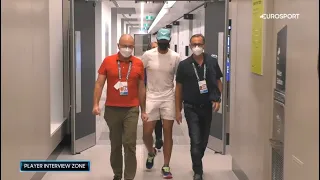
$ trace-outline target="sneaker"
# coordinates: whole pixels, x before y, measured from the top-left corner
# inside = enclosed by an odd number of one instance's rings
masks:
[[[156,139],[155,145],[156,149],[160,150],[162,148],[163,144],[163,140],[159,139],[157,141]]]
[[[202,175],[198,174],[195,174],[193,178],[193,180],[203,180]]]
[[[166,179],[172,179],[172,174],[170,170],[170,167],[162,167],[162,172],[161,170],[163,178]]]
[[[149,153],[148,156],[146,163],[146,168],[148,169],[152,169],[152,168],[154,164],[154,159],[156,155],[156,151],[157,153],[156,149],[154,149],[154,153]]]

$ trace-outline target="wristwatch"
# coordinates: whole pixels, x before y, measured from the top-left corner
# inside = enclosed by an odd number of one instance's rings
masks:
[[[215,101],[221,103],[221,97],[219,97],[217,101]]]

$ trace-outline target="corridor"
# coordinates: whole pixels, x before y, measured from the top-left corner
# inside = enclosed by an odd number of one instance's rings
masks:
[[[67,173],[46,173],[42,180],[110,180],[114,177],[109,163],[110,149],[109,130],[104,120],[101,116],[97,118],[97,145],[77,155],[70,155],[69,149],[64,149],[58,157],[57,160],[91,160],[91,172],[73,173],[65,172]],[[189,141],[188,132],[185,121],[180,126],[175,123],[173,132],[174,134],[173,138],[174,142],[171,164],[173,175],[173,179],[178,180],[191,180],[193,175],[189,148],[190,148]],[[215,154],[213,150],[207,149],[204,159],[204,180],[238,180],[232,171],[231,156],[229,155],[224,156],[219,154]],[[153,180],[162,179],[160,171],[163,164],[163,156],[162,152],[159,152],[155,161],[155,166],[151,171],[147,171],[145,167],[145,163],[147,156],[147,152],[143,144],[142,135],[142,122],[140,119],[138,126],[137,154],[138,166],[137,174],[135,179],[140,180]],[[103,107],[104,98],[100,104]]]
[[[184,73],[184,80],[195,84],[181,86],[188,90],[195,89],[196,94],[180,93],[181,98],[190,97],[207,103],[190,103],[202,108],[204,104],[218,103],[220,108],[202,130],[193,132],[209,132],[209,139],[203,160],[204,180],[319,180],[319,15],[319,0],[223,0],[177,1],[103,0],[1,0],[1,180],[112,180],[114,175],[109,160],[111,150],[108,127],[103,116],[95,116],[100,113],[99,107],[103,110],[106,99],[106,87],[99,86],[99,92],[95,92],[96,81],[101,72],[97,73],[104,59],[113,55],[127,56],[128,60],[134,56],[142,59],[145,67],[140,69],[139,77],[143,77],[143,69],[150,73],[153,69],[148,65],[150,59],[159,61],[156,74],[146,77],[157,77],[154,84],[165,87],[164,82],[177,74],[179,64],[185,60],[197,59],[205,65],[214,62],[212,70],[204,71],[213,81],[219,66],[223,76],[216,81],[220,94],[215,100],[209,97],[200,98],[202,86],[197,89],[200,82],[196,75],[198,71],[190,65],[192,71]],[[190,144],[186,120],[182,116],[182,125],[174,124],[173,133],[173,148],[170,166],[174,180],[192,180],[193,176],[190,152]],[[142,139],[142,120],[139,119],[136,152],[138,163],[135,180],[162,180],[161,168],[164,164],[162,151],[155,158],[155,166],[151,171],[147,171],[145,165],[148,155]],[[86,164],[76,171],[69,167],[54,164],[78,164],[77,160],[87,160]],[[117,103],[128,103],[129,99],[113,95],[116,107],[133,107]],[[125,34],[129,34],[135,39],[129,43],[120,43],[119,38]],[[170,64],[170,78],[163,78],[169,71],[161,69]],[[106,65],[102,74],[108,76],[107,69],[116,70],[117,66],[110,68]],[[142,94],[136,93],[134,98],[137,106]],[[117,90],[118,79],[108,85]],[[147,55],[154,50],[147,63],[143,55]],[[103,88],[103,93],[98,107],[99,99],[97,95]],[[151,49],[154,43],[158,44],[159,49]],[[198,37],[199,42],[193,42],[194,34]],[[134,91],[125,87],[127,95]],[[175,57],[175,64],[167,60],[171,58]],[[160,92],[166,92],[161,88],[154,88]],[[160,101],[169,101],[164,97],[160,97]],[[161,28],[167,33],[165,39]],[[172,92],[172,97],[180,96]],[[126,76],[124,68],[122,78]],[[208,111],[211,117],[211,105]],[[180,116],[176,117],[172,118],[180,120]],[[176,109],[170,106],[169,110]],[[162,48],[164,44],[166,52]],[[220,153],[214,153],[212,149]]]

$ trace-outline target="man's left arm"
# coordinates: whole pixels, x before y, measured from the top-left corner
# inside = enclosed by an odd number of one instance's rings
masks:
[[[143,113],[145,113],[146,109],[146,90],[144,78],[145,78],[145,73],[143,72],[145,72],[143,64],[141,64],[142,68],[141,66],[141,76],[140,74],[138,85],[139,99],[141,111]]]
[[[217,81],[217,85],[220,92],[222,95],[223,85],[221,79],[218,79]]]
[[[216,73],[216,85],[218,89],[216,89],[214,97],[215,98],[212,102],[213,104],[213,108],[214,112],[217,112],[220,108],[221,98],[223,87],[223,83],[222,85],[221,79],[223,76],[223,75],[219,66],[218,62],[216,60],[214,68]],[[217,92],[218,91],[220,92]]]
[[[223,74],[217,61],[215,68],[216,73],[216,77],[217,81],[216,82],[219,90],[222,95],[223,89],[223,85],[221,79],[223,76]]]
[[[177,56],[175,62],[175,76],[177,73],[178,67],[181,61],[181,60],[180,56]]]
[[[215,73],[215,77],[213,77],[212,82],[213,87],[212,88],[209,95],[209,99],[214,103],[220,103],[221,99],[221,95],[222,93],[223,87],[221,79],[223,76],[223,75],[219,66],[217,59],[210,59],[212,60],[211,63],[213,63],[213,66],[210,66],[214,69],[212,69]]]

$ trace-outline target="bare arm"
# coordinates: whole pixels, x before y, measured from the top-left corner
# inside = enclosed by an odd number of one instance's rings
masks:
[[[175,103],[176,111],[177,113],[181,113],[182,107],[182,84],[177,82],[176,81],[175,96]]]
[[[141,111],[143,113],[145,113],[146,109],[145,110],[146,104],[146,91],[145,84],[144,80],[139,80],[138,88],[139,90],[139,99]]]
[[[99,106],[99,104],[102,92],[106,79],[106,75],[103,75],[99,74],[97,79],[95,83],[94,93],[93,104],[95,106]]]

